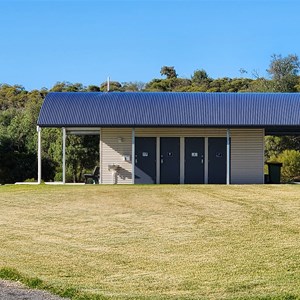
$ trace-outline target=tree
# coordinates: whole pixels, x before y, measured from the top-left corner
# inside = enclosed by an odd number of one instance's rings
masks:
[[[227,77],[223,77],[225,78],[219,78],[212,81],[208,90],[206,91],[211,92],[229,92],[231,85],[232,79]]]
[[[162,76],[166,76],[168,78],[166,79],[177,78],[178,74],[177,76],[175,69],[174,70],[174,66],[163,66],[160,71],[160,73]]]
[[[280,153],[276,160],[282,163],[282,168],[281,172],[283,182],[288,182],[294,179],[295,177],[298,181],[300,178],[300,152],[295,150],[285,150],[281,153]]]
[[[75,84],[65,81],[61,82],[58,82],[54,85],[50,91],[53,92],[79,92],[86,91],[86,87],[85,87],[80,83],[73,83]]]
[[[66,153],[67,161],[66,161],[68,172],[71,177],[73,182],[80,182],[82,179],[83,173],[85,169],[90,169],[94,167],[99,158],[99,136],[80,136],[70,135],[67,139],[67,144]]]
[[[90,85],[87,87],[87,91],[90,92],[100,92],[100,87],[95,85]]]
[[[0,84],[0,110],[3,111],[9,109],[15,108],[18,109],[23,107],[26,101],[28,92],[25,90],[23,86],[19,85],[13,85],[13,86],[6,84]]]
[[[208,76],[207,72],[203,69],[199,70],[198,68],[193,74],[191,77],[191,86],[189,89],[189,91],[198,92],[205,92],[209,90],[210,86],[210,85],[213,81],[213,79]]]
[[[272,58],[269,69],[267,70],[268,72],[272,77],[272,79],[277,80],[283,79],[285,77],[290,75],[295,76],[298,74],[300,68],[300,64],[299,59],[297,55],[293,55],[291,54],[286,57],[282,57],[282,55],[278,55],[274,54],[273,56],[272,54]]]
[[[247,91],[250,92],[272,92],[273,90],[273,85],[272,81],[267,79],[263,77],[259,77],[254,80],[250,82],[249,83]]]
[[[145,91],[150,92],[163,92],[170,91],[169,89],[169,85],[167,81],[167,79],[154,79],[147,83],[145,87]]]
[[[267,71],[271,77],[271,80],[259,80],[263,84],[262,86],[266,88],[265,91],[270,92],[297,92],[299,85],[299,78],[297,75],[300,69],[300,64],[298,56],[291,54],[285,57],[278,55],[273,54],[270,64],[269,68]],[[266,137],[266,158],[281,159],[288,158],[289,164],[299,166],[298,162],[299,158],[294,152],[288,152],[294,149],[300,150],[300,136],[290,136],[276,137],[270,136],[272,137]],[[283,168],[283,174],[286,174],[284,170]],[[283,176],[288,177],[288,174]]]
[[[196,70],[191,78],[193,84],[200,85],[207,82],[210,79],[207,73],[204,69],[200,69],[202,70]]]
[[[116,81],[110,81],[109,84],[109,90],[110,92],[115,91],[117,91],[122,92],[123,90],[121,83],[120,83]],[[100,91],[105,92],[107,92],[107,83],[106,81],[104,82],[100,85]]]
[[[145,87],[146,84],[145,83],[140,81],[135,81],[137,82],[124,82],[122,83],[123,89],[124,91],[128,91],[133,92],[142,91]]]
[[[267,71],[271,77],[273,85],[273,92],[297,92],[296,86],[298,83],[298,78],[297,74],[299,73],[300,67],[300,63],[299,59],[297,55],[293,55],[291,54],[285,57],[278,55],[274,54],[271,58],[272,58],[269,68]]]

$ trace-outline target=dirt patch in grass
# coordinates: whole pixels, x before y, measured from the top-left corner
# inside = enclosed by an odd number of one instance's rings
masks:
[[[30,300],[68,300],[67,298],[63,298],[56,296],[52,295],[49,293],[44,291],[38,290],[29,289],[23,285],[18,282],[13,282],[5,280],[0,280],[0,299],[7,300],[25,300],[23,299]]]

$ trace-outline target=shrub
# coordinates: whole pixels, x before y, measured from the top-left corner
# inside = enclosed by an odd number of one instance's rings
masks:
[[[62,172],[57,172],[54,177],[54,181],[60,182],[61,180],[62,182],[62,176],[63,178]],[[73,179],[71,174],[68,172],[66,172],[66,182],[72,182],[72,178]]]
[[[291,181],[295,178],[300,176],[300,151],[292,150],[285,150],[277,156],[277,161],[281,162],[283,164],[282,167],[281,173],[282,179],[283,182],[287,182]]]
[[[38,181],[34,178],[29,178],[24,181],[25,182],[34,182]]]

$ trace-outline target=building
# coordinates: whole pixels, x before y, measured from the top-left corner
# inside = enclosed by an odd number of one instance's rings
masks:
[[[106,184],[117,183],[174,183],[260,184],[264,183],[264,135],[279,135],[300,134],[300,94],[270,93],[148,93],[144,92],[72,93],[67,93],[49,93],[43,103],[38,121],[39,143],[39,183],[41,179],[41,128],[46,127],[58,127],[63,129],[63,170],[65,175],[65,140],[67,134],[100,134],[100,183]]]

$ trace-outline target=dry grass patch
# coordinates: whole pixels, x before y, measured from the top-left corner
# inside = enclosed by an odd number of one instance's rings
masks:
[[[193,185],[108,186],[0,186],[0,268],[7,267],[14,268],[29,277],[37,277],[53,287],[73,287],[89,294],[97,294],[116,299],[135,298],[146,299],[178,298],[195,299],[249,299],[298,299],[300,295],[300,185],[240,186]]]

